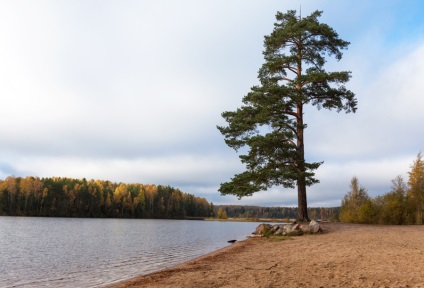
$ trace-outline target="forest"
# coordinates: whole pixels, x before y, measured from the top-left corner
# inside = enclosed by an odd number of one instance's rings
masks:
[[[209,217],[214,213],[213,204],[208,202],[205,198],[196,197],[169,186],[116,183],[110,181],[78,179],[55,177],[49,178],[27,177],[23,178],[10,176],[4,180],[0,180],[0,215],[17,216],[79,217],[138,218],[155,218],[178,219],[189,217]]]
[[[219,218],[243,218],[266,219],[296,219],[298,215],[298,207],[269,207],[251,206],[229,205],[218,205],[214,206],[214,214]],[[317,220],[330,221],[334,221],[338,219],[338,215],[340,211],[340,207],[335,207],[325,208],[321,207],[319,208],[308,208],[308,213],[311,219]],[[227,217],[220,216],[223,211]],[[218,212],[221,209],[222,212]]]
[[[215,205],[204,198],[196,197],[172,187],[159,185],[114,183],[110,181],[78,179],[57,177],[47,178],[41,178],[29,176],[25,178],[10,176],[0,182],[0,216],[33,216],[56,217],[85,217],[108,218],[148,218],[165,219],[204,218],[218,217],[218,209],[225,213],[225,218],[220,214],[221,218],[296,219],[298,211],[298,207],[269,207],[230,205]],[[335,220],[341,207],[334,208],[307,208],[311,219],[326,220]]]
[[[392,184],[391,191],[379,196],[373,198],[368,195],[368,190],[360,184],[357,177],[352,178],[349,190],[342,201],[340,216],[340,221],[344,222],[370,224],[408,225],[415,224],[422,225],[424,221],[424,163],[421,151],[411,166],[411,170],[408,172],[409,178],[407,184],[402,176],[398,176],[392,180]]]

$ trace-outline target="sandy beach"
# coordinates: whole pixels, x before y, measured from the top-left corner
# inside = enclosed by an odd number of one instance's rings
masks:
[[[323,223],[323,234],[292,237],[282,240],[259,238],[239,242],[218,251],[177,266],[155,273],[139,277],[111,286],[115,288],[144,287],[266,287],[424,287],[424,226],[383,226],[329,223]]]

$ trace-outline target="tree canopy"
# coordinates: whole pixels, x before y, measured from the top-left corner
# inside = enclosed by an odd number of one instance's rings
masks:
[[[187,217],[209,217],[213,215],[214,206],[205,199],[183,192],[178,189],[168,186],[134,183],[130,184],[124,183],[112,183],[111,181],[78,179],[57,177],[48,178],[28,177],[23,178],[10,176],[4,180],[0,180],[0,215],[67,217],[105,217],[128,218],[164,218],[181,219]]]
[[[392,180],[392,184],[391,191],[383,195],[372,198],[368,196],[367,191],[364,187],[360,186],[357,178],[353,176],[350,190],[343,199],[340,214],[340,221],[345,222],[372,224],[383,224],[400,225],[405,224],[409,225],[414,224],[422,225],[424,218],[424,162],[420,151],[410,168],[408,183],[406,184],[403,178],[399,176]]]
[[[419,152],[416,159],[411,166],[411,171],[407,173],[409,174],[409,179],[408,184],[410,188],[408,191],[408,196],[413,199],[416,216],[416,224],[423,224],[424,196],[424,162],[422,158],[422,154],[423,153]]]
[[[343,222],[366,223],[370,217],[369,218],[369,213],[370,209],[371,201],[366,188],[360,185],[357,177],[353,177],[350,185],[350,189],[346,195],[345,195],[341,205],[340,220]]]
[[[298,220],[309,220],[307,209],[306,187],[319,182],[315,177],[315,171],[323,162],[306,162],[304,146],[304,105],[310,104],[318,108],[333,109],[337,111],[355,112],[357,104],[354,93],[345,87],[351,76],[350,71],[330,72],[325,71],[326,56],[339,60],[343,57],[341,50],[346,49],[349,43],[339,38],[338,34],[328,25],[318,21],[322,11],[316,11],[304,18],[299,17],[293,9],[285,13],[277,12],[273,32],[265,37],[263,54],[265,61],[258,73],[259,85],[252,87],[250,92],[242,99],[243,105],[235,111],[222,112],[222,116],[229,125],[217,127],[224,136],[226,144],[237,151],[243,147],[247,147],[247,153],[239,156],[241,160],[246,166],[246,171],[236,175],[228,182],[222,183],[219,190],[222,195],[233,194],[240,198],[274,186],[282,186],[286,188],[298,187]]]

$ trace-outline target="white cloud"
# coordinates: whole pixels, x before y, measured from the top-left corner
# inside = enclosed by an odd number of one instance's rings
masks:
[[[377,68],[382,71],[368,82],[359,83],[361,86],[350,88],[356,93],[358,100],[358,111],[354,114],[348,114],[308,109],[309,114],[305,115],[310,124],[307,131],[309,153],[315,157],[322,160],[337,158],[341,160],[352,158],[359,160],[378,159],[408,154],[412,152],[416,153],[423,148],[424,137],[420,131],[420,124],[424,118],[420,108],[424,103],[424,99],[421,95],[421,82],[424,76],[424,72],[421,68],[424,63],[424,45],[419,42],[413,50],[407,49],[402,57],[400,57],[384,66]]]
[[[411,32],[402,34],[408,23],[396,13],[396,4],[381,7],[368,1],[346,1],[335,4],[331,1],[277,3],[273,1],[204,1],[186,0],[182,1],[59,1],[1,1],[0,6],[0,91],[1,103],[0,126],[0,177],[34,175],[108,179],[115,181],[153,183],[175,186],[190,193],[205,195],[214,202],[248,205],[297,205],[296,191],[277,187],[239,201],[234,197],[219,197],[218,186],[243,170],[235,152],[227,147],[215,126],[225,124],[220,113],[240,107],[242,98],[257,81],[256,74],[262,63],[263,36],[272,32],[275,12],[302,8],[302,14],[306,15],[317,9],[324,11],[322,20],[332,25],[342,38],[352,42],[340,63],[329,62],[334,70],[352,70],[353,78],[349,86],[357,95],[359,102],[358,113],[347,115],[307,108],[305,116],[309,127],[306,132],[307,157],[313,161],[326,161],[316,173],[322,184],[311,187],[308,196],[310,205],[338,206],[354,174],[373,193],[385,192],[392,178],[407,171],[412,160],[424,143],[420,127],[422,120],[420,83],[423,78],[424,39],[415,39],[424,26],[410,7],[411,19],[418,19]],[[397,43],[390,38],[394,29],[400,39]]]
[[[236,159],[224,158],[217,155],[212,155],[196,156],[188,154],[189,155],[168,155],[163,157],[145,158],[139,158],[130,160],[121,158],[98,159],[92,158],[60,157],[10,157],[14,162],[13,169],[17,171],[22,175],[30,175],[42,177],[48,177],[52,176],[82,178],[89,178],[109,180],[119,182],[135,182],[168,185],[172,185],[180,188],[177,184],[189,187],[191,185],[215,185],[216,178],[224,178],[227,173],[235,169],[240,169],[240,163]],[[9,160],[6,156],[1,158]],[[197,191],[186,191],[192,193]]]

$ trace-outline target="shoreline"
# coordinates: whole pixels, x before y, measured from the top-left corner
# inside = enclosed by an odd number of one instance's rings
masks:
[[[145,280],[151,280],[156,281],[156,278],[161,278],[165,277],[170,274],[177,273],[182,270],[184,270],[188,266],[197,264],[198,262],[207,261],[214,261],[214,259],[208,259],[211,258],[217,257],[220,255],[228,252],[237,254],[238,250],[234,251],[233,250],[238,247],[249,241],[253,241],[257,238],[247,238],[244,240],[239,240],[236,242],[227,246],[197,257],[193,259],[165,268],[155,272],[150,273],[137,276],[104,286],[106,288],[114,288],[137,287],[146,287],[137,285],[145,285]]]
[[[336,223],[321,223],[324,233],[297,237],[291,237],[286,240],[255,238],[244,240],[178,265],[153,273],[136,277],[106,286],[110,288],[153,287],[291,287],[424,287],[424,226],[383,226]]]

